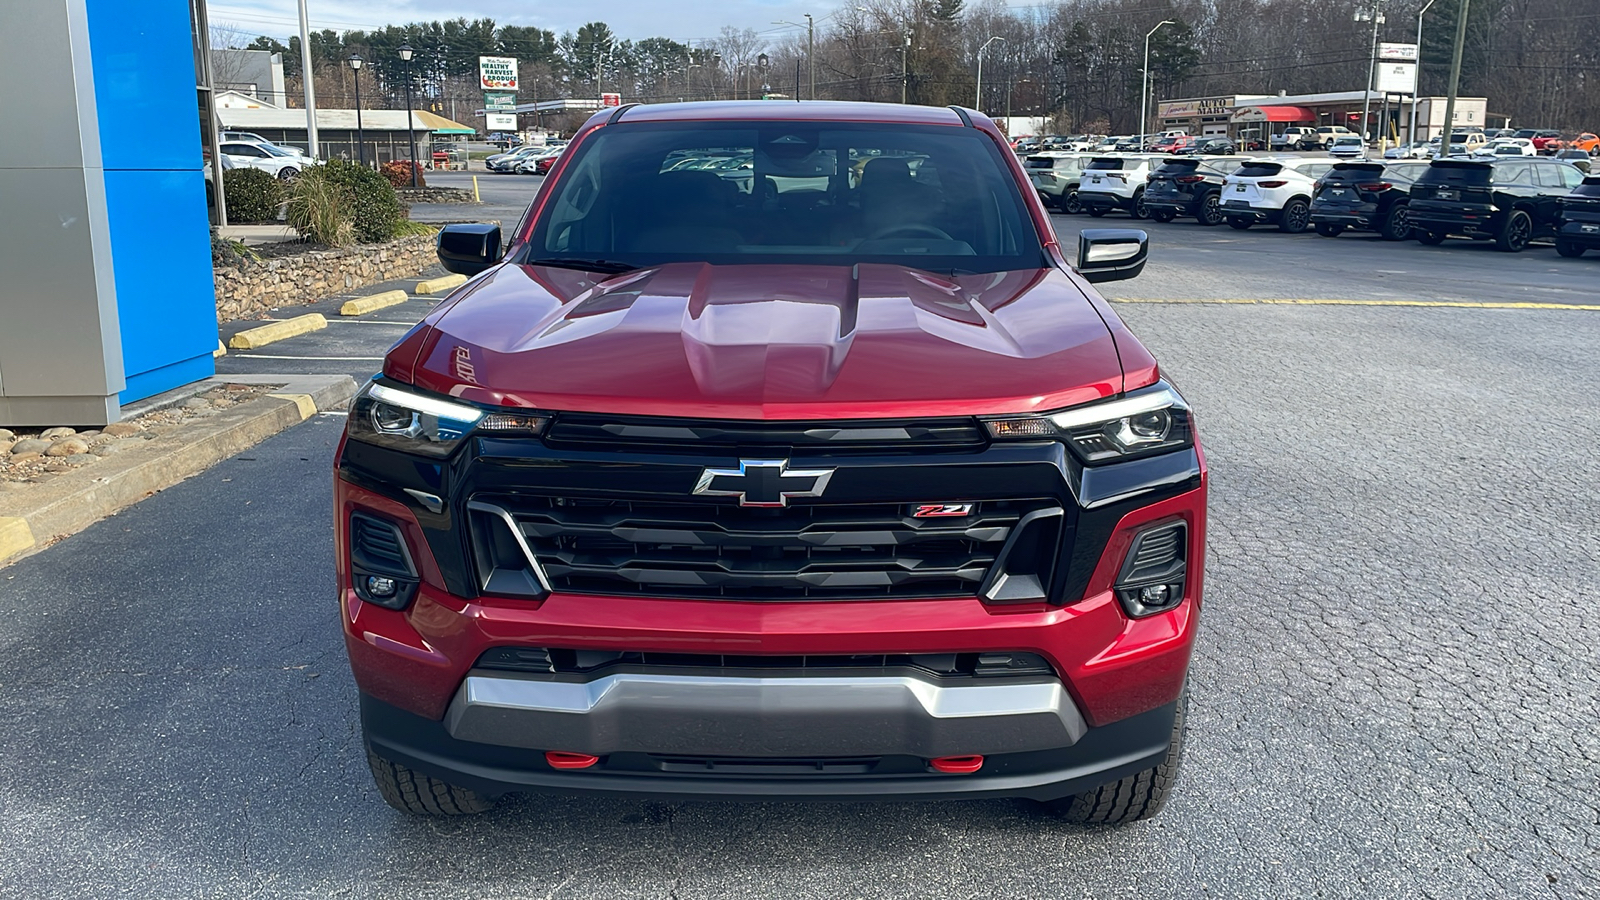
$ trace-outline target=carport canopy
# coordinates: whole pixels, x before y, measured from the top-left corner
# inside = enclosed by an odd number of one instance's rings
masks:
[[[1245,106],[1237,109],[1231,117],[1232,122],[1269,122],[1278,123],[1301,122],[1316,122],[1316,116],[1308,109],[1298,106]]]

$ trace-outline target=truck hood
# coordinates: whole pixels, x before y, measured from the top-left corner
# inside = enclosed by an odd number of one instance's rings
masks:
[[[417,348],[409,378],[420,388],[484,403],[525,408],[659,416],[749,419],[833,419],[942,416],[1025,412],[1066,407],[1121,393],[1124,379],[1112,333],[1075,281],[1064,272],[1045,268],[948,278],[899,266],[734,265],[674,263],[611,276],[562,268],[505,264],[479,276],[428,321],[432,328],[395,348],[394,355]]]

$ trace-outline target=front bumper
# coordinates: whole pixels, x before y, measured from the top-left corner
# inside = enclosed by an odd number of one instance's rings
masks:
[[[912,672],[782,676],[625,672],[588,678],[554,675],[523,675],[479,669],[466,677],[444,717],[444,728],[453,739],[508,747],[571,752],[603,756],[621,752],[716,756],[846,757],[900,755],[925,758],[1052,749],[1075,744],[1088,727],[1058,680],[1047,678],[984,683],[979,678],[941,679]]]
[[[787,753],[780,757],[700,756],[622,751],[606,756],[591,768],[572,770],[553,769],[540,752],[454,738],[443,724],[364,695],[360,698],[362,723],[368,746],[383,758],[492,797],[522,791],[678,799],[707,796],[728,799],[846,800],[876,798],[945,800],[1013,797],[1047,801],[1070,796],[1158,765],[1168,751],[1177,705],[1175,701],[1104,726],[1089,728],[1072,746],[986,755],[981,770],[968,775],[932,772],[924,759],[899,755],[800,757]]]

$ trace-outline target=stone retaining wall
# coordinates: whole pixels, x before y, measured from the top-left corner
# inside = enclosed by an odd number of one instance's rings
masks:
[[[259,260],[242,258],[232,263],[213,267],[218,319],[221,323],[257,317],[271,309],[317,302],[336,294],[377,283],[416,276],[437,262],[432,235],[407,236],[382,244],[360,245],[348,248],[311,251],[293,256],[270,257]]]

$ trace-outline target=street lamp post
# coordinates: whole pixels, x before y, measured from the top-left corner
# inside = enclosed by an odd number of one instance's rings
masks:
[[[811,13],[803,14],[807,21],[805,25],[785,20],[777,20],[772,23],[778,25],[786,25],[794,27],[802,27],[807,29],[807,66],[809,73],[809,99],[815,99],[814,37],[814,29],[815,21]],[[800,100],[798,76],[795,99]]]
[[[974,109],[982,113],[981,102],[983,54],[989,45],[996,41],[1007,42],[1003,36],[990,36],[980,48],[977,54],[977,66],[976,85]]]
[[[1379,10],[1382,0],[1373,0],[1372,10],[1357,9],[1353,15],[1354,21],[1361,23],[1372,21],[1371,53],[1369,67],[1369,78],[1363,93],[1362,136],[1364,146],[1368,143],[1370,131],[1369,115],[1370,117],[1371,95],[1376,69],[1379,28],[1386,20]]]
[[[908,85],[909,81],[908,70],[908,58],[912,43],[912,35],[909,31],[904,38],[904,44],[901,49],[902,63],[902,70],[901,74],[902,86],[901,104],[905,105],[908,101]]]
[[[298,5],[301,45],[301,73],[307,119],[308,141],[308,154],[313,159],[320,158],[318,126],[316,120],[316,105],[311,51],[310,47],[306,0],[300,0]]]
[[[405,82],[406,104],[408,128],[408,140],[410,155],[412,187],[417,189],[419,177],[418,172],[420,165],[418,160],[414,133],[411,70],[410,65],[414,52],[408,43],[403,43],[398,50],[399,56],[405,64]]]
[[[1430,0],[1420,9],[1417,15],[1417,36],[1416,40],[1417,56],[1415,61],[1416,71],[1416,83],[1413,88],[1411,110],[1410,125],[1408,131],[1408,140],[1414,143],[1418,141],[1417,130],[1418,104],[1421,83],[1420,78],[1421,48],[1424,16],[1436,0]]]
[[[364,132],[362,122],[361,103],[359,85],[359,74],[364,62],[363,58],[356,54],[352,54],[347,61],[354,73],[355,87],[355,100],[357,128],[357,141],[358,159],[362,166],[366,165],[364,145]]]
[[[1142,145],[1145,140],[1149,102],[1149,70],[1150,40],[1154,33],[1166,25],[1176,25],[1173,20],[1163,20],[1147,32],[1144,43],[1144,50],[1143,81],[1141,93],[1140,123],[1137,141]]]

